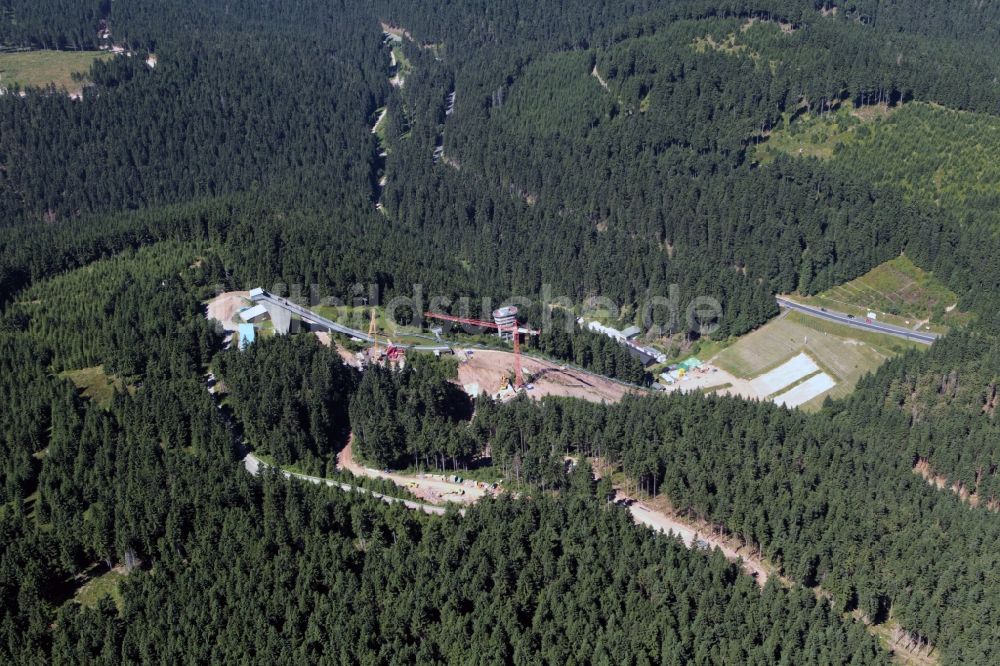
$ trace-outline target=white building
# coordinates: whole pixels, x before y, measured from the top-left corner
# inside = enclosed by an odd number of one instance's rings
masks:
[[[267,309],[262,305],[259,304],[243,310],[239,312],[240,318],[245,322],[252,322],[264,317],[267,313]]]
[[[602,325],[602,324],[596,321],[592,321],[587,324],[587,327],[590,331],[608,336],[621,342],[625,341],[626,338],[622,332],[614,328]]]

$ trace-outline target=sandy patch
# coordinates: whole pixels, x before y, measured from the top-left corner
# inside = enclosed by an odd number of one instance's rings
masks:
[[[677,392],[686,393],[699,390],[709,393],[753,399],[761,397],[757,393],[751,381],[737,377],[729,372],[716,367],[710,364],[705,364],[700,368],[690,372],[681,380],[667,386],[666,392]]]
[[[354,354],[339,344],[335,348],[345,364],[357,368],[361,369],[361,363],[355,354]],[[324,331],[317,331],[315,334],[320,343],[328,347],[332,345],[331,333]]]
[[[925,458],[920,458],[913,468],[914,473],[918,474],[930,484],[941,490],[947,489],[957,496],[964,502],[978,508],[981,504],[993,512],[1000,512],[1000,499],[992,498],[983,504],[982,499],[978,493],[971,491],[961,482],[950,482],[946,476],[937,473]]]
[[[599,83],[605,90],[610,92],[610,88],[606,82],[601,76],[598,71],[596,63],[591,73],[597,80]]]
[[[734,562],[741,560],[743,569],[755,578],[762,587],[766,583],[769,575],[768,571],[760,561],[737,552],[736,548],[708,530],[700,529],[689,521],[657,511],[640,502],[633,502],[619,492],[616,496],[616,501],[630,502],[629,509],[635,522],[651,527],[657,531],[677,535],[688,548],[710,550],[719,548],[727,559]]]
[[[383,120],[386,116],[388,109],[388,107],[383,108],[383,109],[373,125],[371,132],[373,135],[377,132],[379,127]]]

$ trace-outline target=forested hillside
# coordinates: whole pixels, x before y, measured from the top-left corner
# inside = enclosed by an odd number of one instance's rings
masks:
[[[769,0],[415,2],[410,0],[164,0],[156,3],[0,0],[0,49],[109,50],[87,75],[81,100],[51,88],[0,95],[0,590],[0,660],[4,663],[266,662],[271,663],[886,663],[893,657],[865,626],[893,627],[940,664],[994,664],[1000,657],[998,386],[1000,382],[1000,249],[993,206],[1000,197],[987,155],[992,135],[970,140],[1000,115],[1000,10],[995,3]],[[750,331],[777,315],[776,292],[813,294],[847,282],[902,253],[957,296],[970,320],[925,350],[904,352],[817,413],[701,394],[629,397],[614,406],[563,399],[470,399],[455,385],[453,362],[411,355],[404,370],[349,368],[311,336],[259,339],[248,350],[228,349],[203,304],[219,291],[296,285],[347,300],[378,286],[382,299],[415,292],[474,303],[475,316],[514,296],[530,299],[525,322],[540,326],[542,293],[560,296],[566,310],[600,296],[633,324],[651,298],[717,298],[724,309],[712,345]],[[331,475],[335,456],[349,440],[367,465],[453,469],[487,463],[518,491],[444,516],[424,516],[356,494],[245,471],[241,461],[249,448],[278,466]],[[706,523],[758,553],[777,569],[763,589],[717,552],[703,552],[639,527],[607,497],[614,484]],[[589,332],[546,331],[530,346],[611,376],[644,382],[644,372],[618,344]],[[858,132],[855,143],[812,156],[777,148],[802,127]],[[111,571],[120,604],[80,600],[84,584]],[[701,336],[657,309],[664,345]],[[597,485],[588,458],[612,471]]]
[[[31,357],[75,363],[111,362],[121,347],[136,352],[129,378],[141,387],[118,395],[107,412],[80,399],[69,383],[24,365],[4,376],[4,387],[21,386],[16,412],[36,439],[11,441],[3,460],[41,448],[21,481],[38,492],[10,488],[3,509],[3,647],[9,661],[26,664],[41,658],[87,663],[93,660],[228,659],[256,653],[274,661],[389,659],[466,661],[470,651],[502,660],[531,661],[536,653],[566,662],[626,649],[637,657],[768,663],[779,654],[798,655],[796,661],[884,663],[885,657],[860,627],[847,624],[809,593],[772,586],[763,591],[719,556],[708,557],[634,527],[621,510],[597,499],[587,470],[572,479],[572,496],[563,500],[505,501],[480,507],[464,518],[424,519],[334,491],[295,487],[273,478],[254,480],[240,469],[230,430],[202,384],[202,349],[180,331],[207,327],[196,299],[210,275],[188,264],[207,251],[192,246],[158,245],[146,251],[97,264],[34,287],[49,297],[14,306],[4,317],[3,339]],[[127,309],[164,328],[157,344],[103,339],[101,308],[91,308],[79,294],[110,289],[124,284],[117,300],[147,302]],[[105,566],[125,562],[123,615],[106,603],[91,611],[66,600],[74,592],[66,577],[94,561]],[[277,339],[242,358],[223,354],[234,396],[241,364],[255,358],[258,371],[277,372],[268,359],[283,356],[286,369],[306,366],[323,348]],[[327,413],[337,423],[327,400],[345,387],[322,379],[330,365],[315,364],[304,382],[318,399],[298,407],[311,424]],[[191,632],[201,635],[208,622],[225,638],[193,654]],[[257,420],[269,398],[247,399]],[[53,337],[46,334],[56,324],[73,335]],[[51,391],[34,400],[23,389]],[[632,632],[641,622],[645,639]],[[163,286],[179,270],[177,284]],[[609,579],[618,592],[607,596]],[[174,317],[152,318],[164,310]]]
[[[597,292],[627,304],[665,293],[667,284],[679,284],[686,296],[705,292],[719,297],[729,310],[719,334],[742,333],[775,314],[765,294],[799,289],[808,294],[838,284],[905,250],[929,267],[949,273],[967,263],[939,250],[943,234],[966,217],[911,202],[894,186],[873,182],[863,170],[831,170],[786,160],[758,170],[747,152],[784,116],[811,110],[822,112],[848,100],[860,105],[921,100],[997,113],[1000,89],[980,62],[996,62],[995,55],[971,49],[959,37],[929,36],[890,10],[884,24],[861,19],[871,8],[844,8],[832,17],[796,2],[704,7],[686,2],[671,10],[652,11],[612,29],[614,10],[601,14],[602,28],[586,39],[543,14],[507,26],[500,11],[494,22],[471,26],[466,16],[435,15],[432,25],[419,10],[385,9],[387,14],[412,31],[414,43],[445,43],[447,60],[403,42],[418,70],[430,70],[401,90],[389,113],[406,113],[406,131],[394,140],[385,200],[388,211],[443,239],[461,237],[463,228],[487,224],[496,247],[486,247],[476,237],[462,244],[464,257],[499,283],[512,273],[515,289],[533,291],[546,282],[575,298]],[[438,169],[417,177],[410,175],[441,140],[445,157]],[[456,92],[455,114],[444,116],[444,99],[450,89]],[[554,241],[538,243],[530,230],[546,227]],[[955,83],[981,77],[981,85],[955,90]],[[706,41],[720,45],[734,33],[730,48],[704,48]],[[549,267],[580,266],[578,277]]]

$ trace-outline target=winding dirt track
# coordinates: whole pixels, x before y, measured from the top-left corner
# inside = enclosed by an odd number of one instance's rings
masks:
[[[449,481],[443,476],[426,474],[418,475],[406,475],[380,471],[362,466],[353,459],[353,433],[347,445],[337,456],[337,468],[348,471],[359,477],[379,478],[391,481],[398,486],[405,488],[418,497],[432,504],[439,504],[447,502],[455,502],[463,504],[472,504],[487,495],[495,495],[496,493],[473,481],[467,481],[460,483]]]
[[[435,475],[406,475],[379,471],[361,466],[353,458],[353,435],[348,444],[337,456],[337,467],[355,475],[388,480],[420,497],[427,503],[398,500],[410,508],[441,515],[445,510],[441,503],[452,502],[471,504],[488,495],[496,495],[493,491],[482,488],[474,482],[455,483]],[[718,548],[728,560],[741,563],[742,568],[762,586],[767,582],[770,572],[761,559],[743,556],[724,540],[701,530],[693,523],[654,509],[640,502],[633,501],[619,491],[614,501],[627,503],[630,512],[636,523],[648,526],[659,532],[672,534],[679,537],[687,547],[708,550]],[[313,482],[339,486],[346,490],[356,490],[355,486],[337,481],[293,473],[282,470],[283,475]],[[256,473],[259,466],[264,464],[250,453],[244,461],[250,473]],[[390,503],[393,499],[377,493],[369,493]]]
[[[430,514],[439,515],[444,515],[447,509],[445,507],[422,503],[389,496],[357,486],[329,479],[291,472],[279,468],[280,473],[287,478],[294,478],[317,484],[323,484],[333,487],[337,487],[347,492],[357,492],[368,494],[389,504],[399,503],[410,509],[417,510]],[[262,461],[250,452],[243,460],[244,467],[253,475],[257,475],[262,468],[271,467],[268,463]],[[464,509],[459,509],[459,514],[464,515]]]
[[[729,561],[739,561],[744,571],[755,578],[762,587],[766,583],[770,575],[768,570],[759,559],[749,558],[740,554],[723,540],[710,534],[701,531],[691,523],[651,508],[640,502],[633,502],[626,496],[619,492],[616,496],[616,501],[625,501],[630,503],[628,507],[636,523],[648,526],[661,533],[671,533],[680,538],[687,547],[709,550],[719,548]]]

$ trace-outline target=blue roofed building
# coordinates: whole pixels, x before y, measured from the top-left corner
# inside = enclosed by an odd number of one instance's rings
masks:
[[[244,323],[238,325],[239,345],[239,349],[242,350],[255,341],[255,328],[252,324]]]

